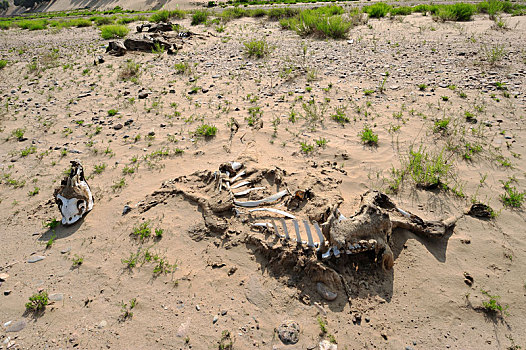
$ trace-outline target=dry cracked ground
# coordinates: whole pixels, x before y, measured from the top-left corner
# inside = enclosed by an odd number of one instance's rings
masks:
[[[336,341],[340,349],[421,349],[444,348],[479,349],[515,349],[526,344],[526,267],[525,215],[523,209],[503,205],[506,189],[519,197],[525,188],[526,44],[526,17],[504,17],[505,30],[483,15],[467,23],[439,22],[418,14],[392,19],[371,20],[350,30],[347,40],[303,38],[266,19],[241,19],[226,23],[223,33],[204,25],[190,27],[189,19],[178,22],[200,35],[183,39],[183,47],[175,56],[164,53],[128,53],[122,57],[108,56],[97,28],[29,31],[14,29],[0,32],[0,55],[10,63],[0,71],[0,239],[0,333],[3,347],[26,349],[146,349],[218,349],[224,331],[229,331],[235,349],[316,349],[321,339]],[[135,206],[167,180],[203,169],[216,170],[220,163],[248,155],[262,167],[276,166],[295,174],[329,171],[339,183],[343,212],[350,214],[363,192],[370,188],[387,191],[400,206],[429,219],[460,213],[474,200],[492,207],[496,217],[485,220],[465,215],[458,223],[452,234],[442,241],[428,241],[401,229],[393,235],[394,269],[383,272],[379,266],[371,266],[375,279],[355,281],[350,299],[340,290],[335,301],[325,301],[311,285],[299,286],[265,268],[267,261],[242,241],[231,245],[225,237],[189,235],[203,220],[196,204],[177,197],[141,215]],[[95,208],[80,223],[69,227],[43,225],[61,217],[52,196],[72,159],[80,159],[95,197]],[[440,188],[426,189],[416,185],[420,175],[414,161],[419,155],[443,169]],[[300,324],[299,343],[284,346],[274,330],[286,319]],[[45,290],[52,300],[40,315],[25,312],[29,296]],[[139,241],[130,235],[140,223],[149,221],[152,228],[162,229],[162,238]],[[263,39],[270,45],[270,53],[262,58],[247,57],[243,42]],[[139,247],[146,247],[166,264],[154,273],[158,263],[142,261],[127,269]],[[377,146],[363,143],[359,135],[368,127],[378,138]],[[216,136],[204,137],[195,132],[203,125],[216,126]],[[237,132],[230,132],[234,119],[239,125]],[[106,62],[93,65],[99,54]],[[126,204],[132,211],[122,216]]]

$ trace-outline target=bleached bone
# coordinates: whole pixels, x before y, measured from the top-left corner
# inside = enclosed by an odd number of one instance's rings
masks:
[[[340,256],[340,252],[337,246],[333,246],[333,248],[334,256],[337,258],[341,257]]]
[[[281,210],[273,208],[253,208],[255,209],[250,209],[249,212],[264,211],[266,211],[282,215],[289,218],[293,219],[297,218],[295,216],[291,214]]]
[[[259,223],[261,222],[255,222],[257,223],[252,223],[251,226],[256,227],[263,227],[268,229],[272,229],[273,227],[271,223],[265,222]]]
[[[332,253],[332,247],[331,247],[327,250],[328,251],[322,254],[322,259],[327,259],[331,257]]]
[[[63,225],[72,225],[93,209],[93,197],[90,189],[85,179],[83,168],[79,160],[73,160],[70,173],[65,179],[61,181],[61,186],[55,190],[54,194],[55,200],[62,214],[62,219],[61,221]]]
[[[302,243],[302,239],[299,231],[299,227],[298,222],[297,220],[293,220],[293,223],[296,235],[296,240],[298,243]]]
[[[303,221],[307,235],[308,240],[308,244],[309,246],[314,248],[315,247],[312,236],[308,221],[307,220],[303,220]]]
[[[237,170],[239,170],[243,165],[242,163],[233,161],[234,162],[230,162],[230,163],[232,167],[232,169]]]
[[[280,235],[279,232],[279,231],[276,224],[274,220],[271,220],[271,223],[274,230],[277,235],[283,238],[285,236]]]
[[[239,206],[248,207],[254,207],[258,206],[262,204],[273,202],[285,196],[288,192],[287,190],[283,190],[283,191],[277,193],[273,195],[259,200],[253,201],[242,202],[234,200],[234,204]]]
[[[253,187],[255,188],[250,188],[246,190],[240,192],[234,193],[233,192],[234,196],[242,196],[247,194],[253,191],[264,189],[267,187]]]
[[[315,230],[316,231],[320,242],[319,241],[319,246],[322,247],[324,246],[325,242],[325,240],[320,227],[319,226],[317,222],[314,222],[314,226]]]
[[[285,237],[287,240],[290,239],[290,238],[286,224],[285,220],[284,219],[280,219],[282,225],[284,230],[285,236]]]
[[[248,185],[251,183],[248,181],[243,181],[243,182],[236,184],[230,187],[232,189],[236,189],[243,186]]]
[[[246,174],[246,173],[247,172],[244,171],[240,172],[240,173],[236,175],[232,178],[228,180],[231,183],[233,183],[242,176]]]

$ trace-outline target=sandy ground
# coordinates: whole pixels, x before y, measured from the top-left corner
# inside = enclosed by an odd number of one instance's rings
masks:
[[[505,208],[499,198],[504,192],[502,183],[514,177],[517,190],[525,190],[526,41],[526,17],[505,17],[509,30],[496,30],[485,16],[466,23],[437,23],[417,13],[402,19],[372,20],[351,30],[348,41],[303,39],[267,20],[243,19],[228,23],[222,34],[205,25],[190,28],[203,36],[187,38],[178,55],[133,53],[118,58],[103,54],[106,43],[95,28],[32,32],[13,30],[0,32],[0,55],[10,62],[0,73],[0,224],[0,275],[0,335],[3,347],[26,349],[101,349],[217,349],[222,331],[231,331],[236,349],[316,349],[321,338],[317,317],[321,317],[341,349],[436,349],[507,349],[526,345],[526,274],[525,211]],[[465,215],[451,234],[439,241],[424,239],[402,229],[394,232],[390,244],[395,254],[395,268],[385,272],[374,263],[355,275],[350,298],[340,289],[336,301],[324,301],[308,278],[298,285],[292,272],[275,276],[264,258],[245,242],[207,234],[196,238],[195,231],[204,221],[196,204],[177,195],[141,215],[136,206],[167,180],[201,170],[215,171],[221,163],[249,155],[259,167],[279,167],[291,175],[320,177],[322,173],[334,179],[344,201],[340,209],[348,216],[366,189],[387,190],[392,169],[399,169],[411,146],[435,153],[442,150],[452,168],[448,183],[464,193],[464,199],[448,191],[418,189],[408,176],[392,199],[405,209],[431,219],[461,213],[473,198],[490,205],[498,214],[494,220],[482,220]],[[52,196],[71,160],[80,158],[95,197],[95,208],[79,224],[48,230],[42,223],[61,216]],[[122,261],[142,247],[148,247],[178,267],[173,274],[154,276],[152,262],[127,270]],[[140,243],[130,236],[134,226],[146,219],[165,230],[162,239]],[[298,344],[283,346],[274,329],[288,318],[298,322],[301,330]],[[54,300],[38,318],[24,312],[29,297],[42,289],[53,295]],[[243,41],[264,37],[275,49],[263,59],[251,59],[244,54]],[[482,302],[489,299],[480,292],[485,289],[507,308],[505,315],[482,312]],[[136,82],[118,79],[128,59],[141,65]],[[378,147],[363,146],[358,135],[366,124],[379,136]],[[217,135],[207,140],[190,134],[202,123],[217,125]],[[249,108],[261,107],[262,129],[249,125]],[[468,162],[461,151],[467,142],[483,146]],[[504,47],[505,55],[491,66],[486,52]],[[342,126],[331,118],[339,106],[350,121]],[[193,72],[177,75],[174,64],[188,61]],[[129,305],[136,298],[133,316],[123,320],[122,303]],[[436,119],[452,118],[446,130],[434,130]],[[230,141],[231,117],[241,125]],[[25,327],[17,332],[6,331],[20,320]],[[25,141],[18,141],[12,132],[23,128]],[[300,142],[315,146],[311,153],[302,152]],[[95,55],[103,55],[105,64],[93,65]],[[478,123],[466,123],[465,112],[471,113]],[[79,269],[72,265],[76,256],[84,259]],[[474,278],[473,286],[465,284],[465,272]],[[38,255],[46,258],[34,264],[27,261]],[[328,140],[324,148],[315,145],[315,140]],[[497,90],[495,82],[504,83],[507,90]],[[139,92],[149,92],[146,99],[138,99]],[[168,155],[154,156],[157,150],[168,151]],[[133,210],[121,216],[125,204]],[[36,71],[29,66],[34,59],[38,64]],[[427,90],[419,91],[418,84],[427,84]],[[55,234],[51,247],[45,245]]]

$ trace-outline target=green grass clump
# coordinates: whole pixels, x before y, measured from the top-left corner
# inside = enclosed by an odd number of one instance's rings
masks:
[[[21,20],[17,22],[16,23],[17,26],[23,29],[27,29],[32,31],[35,30],[42,30],[47,28],[48,22],[47,20],[43,19],[37,19],[33,20]]]
[[[216,135],[217,131],[217,127],[212,125],[204,124],[202,124],[195,130],[194,135],[207,137],[211,137]]]
[[[434,19],[440,21],[469,21],[472,17],[476,10],[476,8],[474,5],[463,3],[456,3],[451,5],[443,5],[439,6],[437,10],[434,14]]]
[[[272,20],[281,20],[281,19],[294,17],[298,15],[300,11],[298,9],[292,8],[275,8],[268,10],[267,14],[269,19]]]
[[[505,191],[505,193],[500,196],[501,200],[505,206],[515,208],[520,208],[525,200],[526,192],[520,192],[515,186],[511,186],[512,179],[511,179],[503,183]]]
[[[372,18],[382,18],[386,16],[392,9],[392,7],[384,3],[380,2],[373,5],[363,7],[363,11],[366,13]]]
[[[418,150],[410,149],[405,172],[411,176],[416,185],[425,188],[434,188],[447,183],[450,170],[450,166],[444,156],[443,151],[434,155],[427,153],[421,145]]]
[[[233,8],[229,8],[223,11],[220,16],[223,21],[228,21],[244,17],[249,16],[249,11],[245,9],[239,7],[235,7]]]
[[[378,143],[378,135],[374,133],[372,129],[367,126],[364,126],[363,130],[359,133],[362,143],[370,145],[377,145]]]
[[[26,310],[30,312],[39,312],[43,311],[48,304],[49,302],[48,293],[44,291],[35,294],[29,298],[29,302],[25,304]]]
[[[399,15],[400,16],[404,16],[409,15],[413,13],[414,9],[413,7],[403,6],[399,7],[395,7],[390,9],[390,12],[391,16],[395,16]]]
[[[159,23],[160,22],[167,22],[172,18],[183,19],[186,17],[186,13],[182,10],[160,10],[152,15],[149,20],[151,22]]]
[[[0,21],[0,29],[5,30],[10,29],[8,28],[12,27],[13,23],[10,21]]]
[[[199,10],[198,10],[194,12],[192,16],[191,25],[198,25],[202,23],[206,22],[209,14],[207,11]]]
[[[351,18],[344,18],[342,15],[344,9],[339,6],[328,6],[315,9],[301,11],[298,16],[280,20],[281,28],[294,30],[299,36],[309,36],[311,35],[322,38],[326,38],[341,39],[346,37],[348,32],[351,28],[355,20],[354,16]]]
[[[6,67],[8,62],[7,60],[2,60],[4,59],[0,60],[0,69],[2,69]]]
[[[114,24],[114,17],[108,17],[98,16],[90,19],[98,26],[100,26]]]
[[[245,53],[250,57],[254,57],[261,58],[272,52],[273,48],[263,39],[264,40],[254,40],[248,41],[243,43],[245,48]]]
[[[132,232],[132,236],[133,236],[138,239],[143,240],[151,236],[152,231],[150,225],[150,221],[145,221],[134,227],[133,231]]]
[[[100,28],[101,30],[101,37],[106,40],[110,39],[121,38],[125,37],[129,32],[129,30],[126,26],[122,25],[105,25]]]
[[[506,312],[509,307],[509,305],[501,305],[498,301],[499,298],[500,300],[500,296],[496,295],[490,295],[489,292],[485,291],[486,290],[481,290],[482,294],[483,294],[489,298],[489,300],[487,301],[483,301],[482,304],[485,312],[494,313],[499,312],[503,314],[507,314],[507,312]]]

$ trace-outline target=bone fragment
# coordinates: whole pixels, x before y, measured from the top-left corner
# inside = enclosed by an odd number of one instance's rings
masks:
[[[249,184],[251,183],[248,181],[243,181],[243,182],[236,184],[232,186],[231,185],[231,189],[235,189]]]
[[[257,208],[253,209],[250,209],[249,212],[262,211],[266,211],[282,215],[288,218],[294,219],[297,218],[293,215],[281,210],[272,208]]]
[[[271,196],[264,198],[260,200],[253,201],[241,202],[234,200],[234,204],[245,207],[254,207],[258,206],[262,204],[273,202],[281,198],[287,194],[288,193],[287,189],[277,193]],[[241,186],[237,185],[236,185],[231,188],[233,189]]]
[[[244,170],[232,178],[228,180],[231,183],[233,183],[242,176],[246,174],[246,173]]]
[[[314,225],[315,231],[316,231],[320,242],[319,241],[319,246],[321,247],[323,246],[325,242],[324,237],[322,233],[321,229],[316,221],[315,223],[314,221]]]
[[[283,219],[280,220],[284,230],[285,236],[285,237],[287,240],[290,239],[290,238],[286,224],[285,220]]]
[[[234,162],[230,162],[231,165],[233,170],[239,170],[243,165],[242,163],[233,161]]]
[[[302,242],[301,235],[300,235],[298,222],[297,220],[293,220],[294,227],[296,235],[296,239],[298,243],[300,243]]]
[[[332,251],[332,247],[331,247],[327,250],[328,251],[322,254],[322,259],[327,259],[331,257]]]
[[[271,223],[276,234],[281,237],[285,237],[283,236],[279,233],[279,232],[278,228],[274,220],[271,220]]]
[[[333,246],[333,248],[334,256],[337,258],[341,257],[340,256],[340,252],[338,248],[336,247],[338,246]]]
[[[263,227],[269,229],[273,228],[272,227],[272,224],[267,222],[262,222],[264,223],[253,223],[252,226],[255,227]]]
[[[234,193],[234,196],[242,196],[247,194],[253,191],[264,189],[266,188],[264,187],[253,187],[255,188],[250,188],[246,190],[240,192]]]
[[[315,247],[312,236],[308,221],[307,220],[303,220],[303,221],[305,228],[308,239],[308,246],[315,248],[313,247]]]

